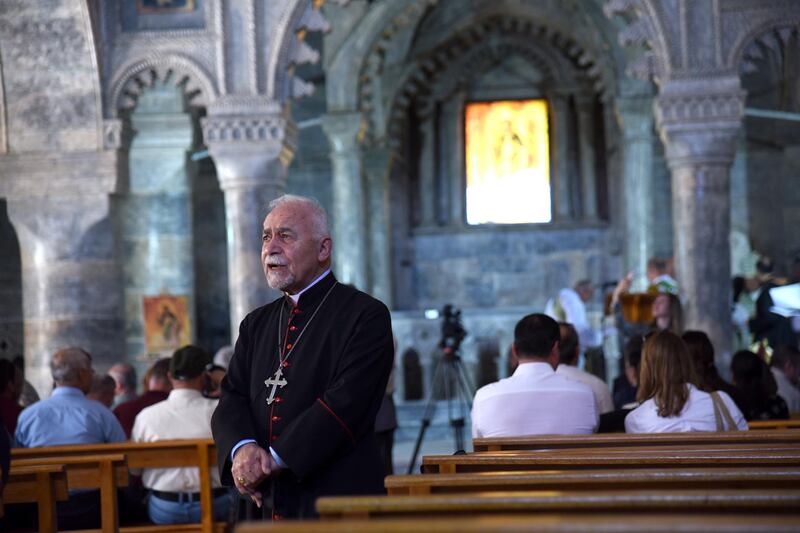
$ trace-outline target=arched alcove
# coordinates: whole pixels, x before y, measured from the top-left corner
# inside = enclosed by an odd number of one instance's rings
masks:
[[[22,354],[24,342],[23,334],[22,281],[22,270],[19,244],[16,233],[8,217],[5,199],[0,198],[0,358],[11,359]]]
[[[402,366],[404,389],[404,401],[422,400],[424,395],[422,368],[419,354],[414,348],[409,348],[402,354]]]
[[[477,389],[487,384],[492,383],[497,381],[500,361],[500,353],[497,339],[491,338],[478,339],[478,361],[477,374],[475,384]]]
[[[774,27],[761,34],[744,49],[740,66],[742,85],[747,94],[744,126],[736,162],[732,171],[732,228],[746,231],[754,251],[773,257],[778,275],[788,275],[793,258],[800,252],[800,236],[795,229],[800,225],[800,190],[797,186],[797,177],[800,166],[800,65],[800,33],[796,27]]]
[[[198,95],[192,84],[173,71],[166,69],[162,72],[137,73],[137,80],[147,79],[147,86],[138,85],[134,99],[128,92],[130,107],[121,112],[127,134],[126,150],[128,163],[127,182],[118,199],[119,215],[118,229],[122,248],[125,294],[126,347],[128,359],[146,360],[159,352],[163,355],[171,355],[170,343],[196,343],[212,351],[228,343],[230,338],[227,277],[227,253],[224,202],[213,163],[204,150],[200,122],[204,109],[195,106]],[[152,347],[159,344],[158,329],[151,321],[146,325],[145,302],[161,296],[173,296],[183,299],[185,310],[170,307],[170,312],[178,315],[183,335],[162,343],[160,348]]]

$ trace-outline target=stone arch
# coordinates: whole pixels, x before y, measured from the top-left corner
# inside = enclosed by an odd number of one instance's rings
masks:
[[[582,73],[603,101],[610,99],[613,90],[605,88],[608,80],[592,55],[570,39],[529,21],[506,17],[497,17],[479,23],[454,36],[445,44],[414,64],[404,77],[391,99],[391,105],[384,124],[371,124],[378,136],[385,131],[391,142],[402,137],[407,110],[416,95],[424,91],[437,80],[445,77],[443,72],[449,72],[449,83],[462,83],[471,75],[503,54],[516,53],[542,72],[550,81],[579,88],[580,80],[576,75]],[[371,104],[371,94],[362,94],[361,108],[372,111],[378,104]],[[483,35],[500,29],[504,36],[498,39],[484,40]],[[541,44],[531,40],[531,37],[543,37],[548,50]],[[456,56],[461,58],[454,63]]]
[[[426,0],[418,2],[414,0],[395,0],[391,2],[383,2],[373,6],[345,42],[337,51],[327,69],[329,78],[341,81],[341,85],[335,90],[328,89],[329,110],[354,110],[358,107],[360,78],[360,73],[367,55],[372,51],[375,44],[386,28],[393,21],[404,22],[408,24],[414,21],[409,15],[416,12],[414,6],[422,6],[435,5],[439,0]]]
[[[316,63],[319,59],[319,52],[313,49],[304,42],[305,33],[309,31],[328,31],[329,25],[318,10],[325,1],[292,0],[282,13],[275,32],[266,65],[265,78],[265,91],[268,98],[283,102],[289,99],[309,95],[313,90],[313,85],[293,76],[293,65],[304,63]]]
[[[731,48],[727,63],[733,69],[737,69],[747,61],[747,53],[756,42],[762,39],[767,35],[773,32],[777,32],[784,41],[794,32],[800,31],[800,14],[794,18],[770,19],[754,26],[747,31],[741,33]]]
[[[181,87],[189,103],[194,106],[206,106],[215,100],[218,94],[214,81],[207,72],[190,58],[177,54],[154,54],[146,58],[132,61],[118,70],[112,78],[108,100],[108,113],[115,117],[119,110],[134,108],[139,97],[145,89],[154,85],[157,81],[170,82]]]

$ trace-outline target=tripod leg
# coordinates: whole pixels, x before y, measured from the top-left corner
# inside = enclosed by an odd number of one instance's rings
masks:
[[[433,377],[423,413],[420,429],[416,440],[414,449],[408,467],[407,474],[412,474],[425,433],[431,422],[436,407],[434,393],[437,381],[442,369],[442,359],[440,358],[436,364]]]
[[[458,359],[452,357],[445,361],[446,396],[448,404],[448,416],[449,422],[454,432],[454,443],[457,451],[464,450],[463,428],[464,426],[464,412],[461,406],[460,398],[453,395],[459,391],[458,382]],[[460,418],[454,417],[454,410],[453,401],[457,402],[459,410]]]

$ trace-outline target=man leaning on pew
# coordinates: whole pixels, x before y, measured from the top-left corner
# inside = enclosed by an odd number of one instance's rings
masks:
[[[560,330],[557,322],[545,314],[531,314],[519,321],[515,328],[511,354],[520,363],[512,376],[487,385],[478,390],[474,399],[472,411],[472,438],[519,436],[543,434],[592,434],[598,425],[598,413],[594,394],[588,386],[555,372],[559,359]]]
[[[50,398],[42,400],[25,409],[20,415],[16,431],[16,445],[22,447],[40,447],[77,444],[114,443],[126,441],[126,436],[116,417],[104,405],[85,397],[91,387],[93,374],[91,355],[83,349],[73,347],[60,350],[53,355],[50,365],[55,388]],[[69,501],[57,503],[58,529],[86,529],[100,527],[100,502],[99,491],[70,491]]]

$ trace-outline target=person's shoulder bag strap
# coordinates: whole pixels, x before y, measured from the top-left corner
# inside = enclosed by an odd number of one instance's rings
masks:
[[[717,391],[715,391],[710,393],[714,407],[715,420],[716,420],[717,431],[736,431],[738,428],[722,398],[719,395]],[[727,430],[723,427],[727,424]]]

